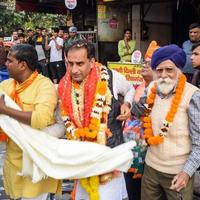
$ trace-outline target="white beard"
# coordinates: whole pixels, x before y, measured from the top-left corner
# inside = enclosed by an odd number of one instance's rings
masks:
[[[160,79],[159,78],[157,82],[158,86],[158,90],[161,94],[166,95],[168,95],[171,91],[172,93],[172,91],[175,87],[177,83],[177,80],[173,80],[169,78],[164,78],[166,79],[161,78]]]

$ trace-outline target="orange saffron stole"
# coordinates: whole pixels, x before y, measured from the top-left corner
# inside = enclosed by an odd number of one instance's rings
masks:
[[[31,85],[37,76],[38,74],[38,72],[34,71],[36,72],[33,72],[29,78],[21,84],[18,85],[17,81],[14,80],[13,83],[13,90],[9,96],[22,108],[22,103],[19,97],[19,94],[24,91],[27,87]],[[1,128],[0,130],[0,141],[5,141],[3,142],[7,141],[8,137],[2,130]]]
[[[28,86],[30,86],[38,75],[38,72],[36,71],[34,72],[33,72],[29,78],[21,84],[18,84],[16,80],[13,81],[13,90],[9,96],[22,108],[22,103],[19,97],[19,94],[25,90]]]

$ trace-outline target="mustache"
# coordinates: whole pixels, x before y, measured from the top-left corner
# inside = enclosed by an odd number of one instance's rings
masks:
[[[157,82],[159,83],[157,84],[173,84],[174,82],[175,81],[171,79],[167,77],[168,78],[159,78]]]
[[[158,87],[158,91],[162,94],[166,95],[170,93],[176,86],[177,82],[177,80],[175,80],[168,78],[161,78],[157,80],[159,81],[157,83]]]

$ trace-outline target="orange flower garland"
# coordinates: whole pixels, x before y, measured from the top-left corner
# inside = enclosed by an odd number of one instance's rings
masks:
[[[65,125],[67,129],[67,138],[70,139],[74,139],[83,141],[87,140],[88,141],[97,141],[98,143],[105,144],[106,142],[107,141],[101,139],[101,142],[98,141],[98,135],[103,133],[106,138],[107,128],[107,122],[108,114],[110,110],[111,96],[112,98],[110,91],[108,87],[108,80],[109,76],[107,72],[107,70],[105,66],[101,66],[100,69],[100,79],[97,83],[94,101],[90,117],[90,121],[88,126],[86,127],[82,127],[76,128],[68,116],[65,120]],[[75,83],[72,84],[72,88],[73,86],[75,90],[80,88],[79,84],[75,82]]]
[[[109,114],[112,96],[108,86],[108,82],[109,76],[107,70],[105,66],[97,66],[100,73],[100,79],[98,80],[94,97],[92,109],[90,115],[89,125],[84,127],[83,122],[80,126],[76,126],[69,117],[64,115],[63,117],[65,121],[65,125],[67,130],[67,138],[72,139],[84,141],[92,141],[101,144],[105,145],[107,137],[111,134],[107,126],[108,112]],[[100,182],[99,176],[92,176],[92,177],[80,179],[81,186],[85,189],[89,196],[89,200],[99,200],[100,196],[98,190]],[[79,91],[75,97],[73,96],[72,106],[77,107],[73,113],[75,115],[80,118],[84,115],[82,114],[79,108],[83,103],[79,97],[84,94],[80,92],[84,89],[79,86],[81,85],[73,81],[72,86],[72,91]],[[75,119],[80,121],[82,119]],[[67,114],[66,112],[62,114]]]
[[[154,85],[150,92],[149,96],[147,98],[146,102],[148,106],[148,110],[144,117],[143,118],[143,126],[145,130],[144,131],[144,136],[146,140],[149,145],[156,145],[160,144],[164,141],[164,137],[168,131],[173,121],[179,105],[181,101],[182,96],[185,85],[186,79],[185,75],[181,74],[179,77],[179,80],[176,89],[174,97],[173,97],[170,109],[167,114],[158,135],[154,136],[153,134],[152,123],[150,115],[150,113],[154,104],[154,103],[156,96],[157,86],[155,83]]]
[[[74,132],[76,139],[87,140],[93,140],[97,138],[98,131],[101,123],[101,121],[107,121],[107,118],[108,114],[103,113],[99,112],[103,104],[103,102],[95,101],[95,105],[93,109],[93,116],[91,116],[90,123],[88,127],[81,128],[77,128]],[[104,96],[107,90],[107,82],[105,81],[99,81],[97,87],[96,95],[99,95],[97,94]],[[100,115],[98,119],[98,114],[102,115],[101,117]],[[96,111],[95,108],[95,107],[97,107]],[[100,104],[102,105],[99,105]]]

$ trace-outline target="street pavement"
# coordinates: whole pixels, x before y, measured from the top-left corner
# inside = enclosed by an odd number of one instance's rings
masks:
[[[3,186],[2,180],[3,170],[2,172],[3,161],[5,153],[5,146],[2,144],[0,144],[0,200],[10,200],[8,196],[6,196]],[[70,200],[70,197],[69,192],[72,188],[72,184],[70,182],[66,181],[64,181],[63,186],[63,195],[60,197],[49,197],[49,200]],[[195,189],[194,196],[193,200],[200,200],[200,172],[198,172],[197,174],[196,172],[195,183]]]
[[[5,148],[3,144],[0,144],[0,200],[9,200],[9,198],[5,195],[5,191],[4,191],[2,179],[3,171],[2,169],[4,156],[5,152]]]

